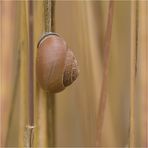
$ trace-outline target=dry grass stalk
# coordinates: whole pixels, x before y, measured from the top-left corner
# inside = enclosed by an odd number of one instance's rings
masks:
[[[48,94],[47,93],[47,92],[41,90],[41,88],[39,88],[39,105],[38,103],[39,111],[39,122],[38,120],[39,128],[39,146],[53,146],[54,144],[54,95]],[[54,1],[50,0],[46,0],[43,2],[44,16],[44,26],[45,32],[49,32],[54,31]],[[45,140],[42,140],[43,139]]]
[[[136,53],[137,49],[137,28],[138,30],[137,25],[137,10],[136,12],[137,5],[136,1],[132,1],[131,6],[131,60],[130,64],[131,62],[131,68],[130,66],[131,71],[130,80],[130,132],[129,147],[133,147],[135,142],[134,143],[135,139],[135,130],[134,115],[135,109],[134,105],[135,99],[135,87],[136,73],[137,57],[136,59],[137,55],[136,57],[137,51]]]
[[[141,124],[140,128],[141,134],[141,146],[144,147],[148,147],[148,70],[147,72],[148,68],[148,1],[138,1],[138,11],[139,9],[138,16],[138,53],[138,79],[140,83],[139,82],[138,88],[140,96],[140,101],[141,109],[140,116]]]
[[[27,67],[28,63],[27,60],[28,62],[27,54],[28,56],[28,50],[27,44],[28,46],[27,35],[27,24],[26,17],[27,19],[26,10],[26,6],[27,6],[26,2],[21,2],[20,5],[20,9],[21,13],[20,18],[20,51],[20,92],[19,113],[19,135],[18,139],[19,139],[18,145],[19,147],[23,147],[25,145],[24,142],[25,142],[24,139],[25,128],[27,120],[27,104],[28,88],[27,90],[28,85],[28,81],[25,80],[28,80],[28,74],[27,76],[28,71]]]
[[[107,93],[107,84],[109,68],[109,59],[110,49],[111,35],[113,19],[113,8],[114,2],[112,0],[109,2],[108,17],[107,26],[105,35],[104,44],[104,61],[103,65],[104,69],[103,74],[103,78],[101,92],[99,105],[97,117],[97,129],[96,142],[96,146],[100,146],[101,144],[102,129],[103,125],[105,109],[106,109]]]

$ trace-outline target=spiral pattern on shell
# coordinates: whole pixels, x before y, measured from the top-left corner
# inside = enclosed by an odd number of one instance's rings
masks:
[[[37,78],[39,83],[43,89],[48,91],[51,93],[55,93],[59,92],[63,90],[69,85],[73,83],[73,81],[75,81],[79,74],[78,66],[77,61],[72,51],[68,48],[66,43],[62,37],[59,34],[50,32],[51,33],[46,33],[40,40],[37,47],[38,48],[37,59],[36,67],[37,73]]]

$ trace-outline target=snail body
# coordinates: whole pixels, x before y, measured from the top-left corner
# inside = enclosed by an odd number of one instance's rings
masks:
[[[55,33],[47,33],[49,34],[45,34],[40,40],[37,47],[38,47],[37,60],[36,68],[37,72],[37,78],[40,85],[43,89],[50,92],[51,93],[55,93],[59,92],[63,90],[75,80],[78,76],[79,71],[76,59],[73,53],[68,47],[65,41],[62,37]]]

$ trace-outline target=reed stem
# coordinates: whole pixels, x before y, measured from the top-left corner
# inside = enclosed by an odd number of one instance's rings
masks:
[[[110,50],[111,34],[112,30],[113,16],[113,10],[114,2],[111,0],[110,0],[109,4],[108,13],[108,19],[107,23],[105,36],[104,43],[104,56],[103,69],[104,67],[103,75],[103,79],[102,84],[100,97],[98,110],[97,117],[97,125],[96,142],[96,146],[100,146],[101,144],[102,131],[104,119],[105,109],[106,109],[107,95],[107,84],[108,80],[109,66],[109,58]]]

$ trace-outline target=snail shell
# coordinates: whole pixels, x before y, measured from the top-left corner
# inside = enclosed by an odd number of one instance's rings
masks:
[[[39,82],[39,83],[43,89],[49,91],[50,93],[54,93],[59,92],[65,89],[65,87],[66,87],[75,81],[78,76],[79,73],[77,61],[72,51],[68,48],[66,43],[62,37],[56,33],[49,32],[51,33],[46,33],[40,40],[37,47],[38,47],[37,60],[36,68],[37,72],[37,78]]]

